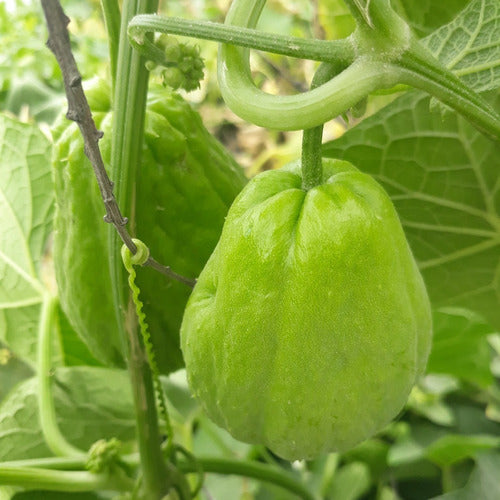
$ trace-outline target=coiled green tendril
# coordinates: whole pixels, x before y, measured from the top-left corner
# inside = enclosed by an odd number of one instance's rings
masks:
[[[167,452],[171,451],[173,435],[171,423],[167,408],[165,394],[160,379],[160,374],[156,360],[154,348],[145,315],[143,311],[143,304],[139,297],[140,291],[139,287],[135,283],[136,276],[135,265],[143,265],[149,257],[149,249],[141,240],[132,238],[137,248],[137,252],[133,255],[126,245],[122,245],[121,254],[124,266],[128,272],[128,283],[132,293],[132,297],[135,307],[140,331],[145,348],[148,361],[152,374],[154,387],[159,413],[164,421],[167,443],[166,448]]]

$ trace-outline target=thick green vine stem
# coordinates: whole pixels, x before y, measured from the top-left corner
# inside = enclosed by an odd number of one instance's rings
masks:
[[[276,467],[253,461],[243,461],[228,459],[222,459],[218,457],[194,457],[189,453],[179,450],[177,446],[175,451],[181,451],[187,460],[177,460],[177,469],[184,474],[194,473],[199,475],[202,469],[205,473],[214,473],[228,475],[237,475],[271,483],[280,486],[306,500],[315,500],[314,496],[303,484],[288,473]],[[0,473],[0,482],[2,475],[2,470],[7,469],[22,468],[30,470],[36,469],[51,470],[56,469],[63,470],[80,469],[85,466],[86,458],[63,458],[57,457],[55,458],[48,458],[21,460],[1,464]],[[121,461],[132,467],[138,466],[140,459],[138,454],[120,456]],[[200,483],[198,483],[191,495],[195,495]]]
[[[149,249],[140,239],[133,239],[138,251],[133,255],[125,244],[122,246],[121,253],[123,262],[128,274],[128,281],[132,294],[132,299],[136,308],[136,312],[139,324],[139,328],[146,351],[149,365],[151,369],[157,402],[160,414],[164,422],[167,441],[166,451],[168,455],[172,449],[173,443],[173,432],[167,408],[165,395],[163,389],[160,378],[160,373],[156,361],[154,349],[151,339],[148,325],[143,310],[143,304],[139,298],[140,290],[135,282],[136,274],[134,267],[136,265],[143,265],[147,260],[149,256]]]
[[[405,22],[393,11],[388,0],[350,0],[348,4],[355,16],[357,27],[349,39],[355,51],[354,62],[344,71],[320,87],[296,96],[274,96],[264,93],[255,86],[250,73],[248,50],[228,45],[221,46],[219,57],[219,81],[222,94],[229,107],[240,116],[255,123],[272,128],[283,128],[283,124],[291,128],[309,128],[320,124],[346,111],[372,92],[401,83],[410,84],[435,96],[466,117],[482,131],[496,138],[500,138],[500,119],[482,99],[476,96],[470,103],[466,90],[467,86],[445,68],[430,53],[425,53]],[[234,0],[225,23],[245,27],[255,27],[266,0],[251,2],[244,0]],[[418,59],[422,64],[409,64]],[[446,84],[448,77],[452,83]],[[474,93],[468,88],[469,95]]]
[[[133,487],[133,481],[125,476],[121,476],[117,477],[109,474],[96,474],[85,471],[64,471],[38,468],[20,467],[6,467],[0,464],[0,485],[5,486],[9,485],[18,486],[28,489],[59,491],[67,493],[88,492],[98,490],[123,491],[130,491]]]
[[[133,46],[143,54],[154,59],[154,46],[145,35],[154,32],[178,34],[222,42],[218,60],[219,85],[224,99],[230,108],[241,117],[263,127],[285,130],[294,130],[314,128],[354,107],[371,93],[382,91],[403,83],[426,91],[463,115],[481,131],[493,138],[500,138],[500,118],[489,105],[428,53],[412,34],[408,24],[395,13],[388,0],[348,0],[347,3],[357,23],[356,31],[345,40],[326,41],[281,36],[256,30],[256,25],[266,0],[233,0],[224,25],[203,21],[190,21],[177,18],[164,18],[157,16],[136,16],[130,23],[128,32]],[[322,85],[301,94],[289,96],[270,95],[260,90],[252,80],[249,62],[249,48],[268,51],[289,56],[334,63],[345,68]]]
[[[268,482],[281,487],[298,496],[304,500],[316,500],[315,496],[311,493],[307,487],[287,473],[275,467],[256,462],[231,460],[219,458],[199,457],[198,460],[205,472],[229,475],[236,475],[256,479],[260,481]],[[182,472],[186,473],[197,472],[192,461],[179,463],[179,468]]]
[[[130,231],[133,235],[135,228],[135,216],[134,205],[137,170],[141,164],[141,155],[143,148],[144,126],[148,80],[149,75],[143,57],[134,51],[128,41],[127,26],[134,15],[157,12],[158,0],[122,0],[122,7],[116,83],[114,91],[113,108],[113,127],[110,168],[111,176],[115,183],[115,197],[124,214],[129,216]],[[108,236],[109,260],[116,316],[124,346],[124,351],[128,350],[128,367],[131,381],[136,421],[138,447],[140,452],[143,477],[143,490],[150,500],[159,500],[169,490],[169,477],[162,450],[155,400],[155,393],[151,370],[145,358],[144,347],[137,332],[136,317],[127,290],[124,268],[117,251],[121,245],[116,231],[109,229]]]
[[[352,44],[349,40],[313,40],[264,32],[256,29],[198,20],[190,20],[173,17],[169,18],[155,15],[140,15],[133,18],[129,24],[128,31],[130,42],[134,48],[147,58],[154,61],[161,60],[162,55],[157,47],[146,35],[155,32],[186,36],[266,51],[297,58],[331,62],[339,60],[352,61],[354,57],[354,52]]]
[[[397,81],[397,73],[386,69],[383,62],[372,57],[361,57],[355,53],[354,39],[349,38],[345,40],[351,45],[350,53],[355,56],[351,58],[336,58],[335,60],[346,64],[346,69],[324,85],[301,94],[290,96],[277,96],[266,93],[259,89],[252,80],[249,62],[249,50],[226,44],[220,47],[218,62],[218,74],[221,93],[228,106],[237,114],[247,120],[265,127],[289,130],[312,128],[319,125],[340,114],[354,105],[367,95],[379,89],[393,86]],[[226,18],[226,24],[248,28],[255,28],[266,0],[257,0],[253,3],[242,0],[234,0]]]
[[[218,63],[220,88],[226,102],[238,115],[259,125],[283,129],[285,123],[287,128],[310,128],[344,112],[372,92],[401,83],[405,83],[421,89],[438,98],[463,115],[480,130],[495,138],[500,138],[500,117],[477,95],[426,51],[412,34],[408,25],[392,9],[388,0],[349,0],[348,4],[357,22],[357,28],[349,39],[355,52],[354,60],[348,68],[317,89],[295,96],[273,96],[265,93],[256,87],[251,77],[248,50],[228,45],[221,46]],[[225,22],[234,26],[255,27],[266,0],[251,2],[244,0],[234,0]]]

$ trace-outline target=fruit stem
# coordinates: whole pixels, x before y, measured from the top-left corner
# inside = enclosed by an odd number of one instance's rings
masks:
[[[315,127],[303,130],[301,161],[302,171],[302,189],[306,191],[322,183],[322,160],[321,151],[323,128],[323,124]],[[338,64],[322,63],[318,68],[311,82],[311,90],[325,83],[338,74],[344,68],[339,66]]]

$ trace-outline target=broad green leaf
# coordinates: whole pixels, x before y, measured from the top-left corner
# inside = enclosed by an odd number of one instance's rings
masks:
[[[437,30],[424,40],[425,44],[442,63],[460,77],[467,84],[479,92],[495,89],[500,86],[500,2],[496,0],[473,0],[453,21]]]
[[[492,327],[475,314],[467,310],[454,308],[445,308],[434,312],[434,330],[433,345],[427,368],[427,373],[439,373],[452,375],[465,381],[477,384],[482,387],[486,387],[494,381],[490,368],[492,357],[491,349],[488,342],[488,336],[493,333]]]
[[[429,110],[429,98],[421,93],[410,91],[336,140],[325,145],[324,151],[327,156],[349,160],[362,170],[378,178],[392,197],[401,219],[411,246],[422,271],[434,305],[466,307],[480,313],[495,327],[500,326],[500,216],[500,182],[498,176],[500,165],[500,144],[488,140],[467,124],[465,120],[450,112],[444,120],[439,110]],[[495,0],[473,0],[456,19],[428,37],[424,42],[435,54],[456,71],[477,91],[498,88],[500,84],[500,37],[496,36],[499,24],[500,4]]]
[[[135,423],[132,397],[127,372],[123,371],[92,367],[59,368],[55,375],[54,393],[57,417],[62,432],[72,444],[85,450],[98,439],[116,437],[124,442],[133,439],[135,432]],[[36,458],[52,455],[45,443],[39,424],[37,395],[39,386],[35,377],[22,383],[12,390],[0,407],[0,461]]]
[[[81,339],[71,326],[66,316],[61,307],[58,307],[58,318],[59,341],[62,347],[63,362],[64,366],[80,366],[84,365],[91,366],[102,366],[102,363],[95,359],[84,342]]]
[[[452,114],[444,120],[439,112],[429,110],[429,98],[420,93],[410,92],[395,101],[345,134],[339,139],[324,146],[324,155],[349,160],[361,170],[376,177],[388,191],[396,207],[415,256],[423,273],[434,306],[462,306],[477,311],[496,327],[500,325],[500,261],[500,221],[498,213],[500,205],[500,185],[498,174],[500,167],[500,145],[484,137],[461,118]]]
[[[41,299],[44,289],[41,283],[41,261],[51,226],[54,199],[53,194],[50,164],[50,144],[36,126],[22,123],[5,115],[0,115],[0,225],[1,229],[0,234],[0,339],[19,357],[30,362],[34,361],[36,354],[36,333]]]
[[[426,36],[442,25],[451,21],[459,11],[463,9],[467,4],[469,0],[448,0],[444,1],[426,0],[392,0],[392,5],[399,15],[404,18],[419,37]]]
[[[434,500],[498,500],[500,497],[500,477],[499,473],[500,467],[500,453],[496,452],[490,452],[478,455],[475,467],[468,482],[464,488],[432,498]]]
[[[450,434],[439,439],[430,445],[426,450],[425,454],[428,459],[442,467],[448,466],[465,459],[465,458],[472,457],[479,452],[498,448],[500,444],[500,436],[480,435],[471,436],[463,435],[454,435]]]
[[[38,121],[41,121],[52,124],[60,113],[65,104],[64,95],[60,92],[54,90],[34,75],[29,75],[31,77],[13,78],[11,85],[6,97],[5,109],[17,115],[19,115],[26,107],[29,113],[29,116]]]
[[[470,0],[449,0],[438,2],[431,0],[392,0],[391,4],[398,14],[405,19],[416,34],[420,37],[426,36],[443,25],[450,22],[467,4]],[[348,8],[343,0],[320,0],[318,4],[318,20],[325,33],[325,38],[330,39],[345,38],[355,29],[355,22]]]
[[[14,356],[12,352],[0,344],[0,401],[4,398],[11,388],[21,381],[33,376],[33,372],[30,367]]]

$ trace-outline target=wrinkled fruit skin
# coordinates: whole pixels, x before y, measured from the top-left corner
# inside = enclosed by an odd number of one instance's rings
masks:
[[[372,435],[386,424],[401,410],[416,379],[424,370],[431,343],[431,314],[427,293],[392,203],[382,188],[371,178],[344,161],[323,160],[324,183],[306,192],[301,189],[301,172],[298,164],[258,175],[244,188],[229,211],[219,243],[202,272],[186,307],[181,330],[181,342],[191,389],[211,418],[239,440],[265,445],[278,455],[289,460],[311,458],[326,452],[346,450]]]
[[[198,114],[177,94],[163,89],[149,98],[145,124],[145,144],[136,180],[135,225],[138,237],[147,244],[155,258],[186,277],[197,277],[217,243],[228,208],[246,181],[240,167],[204,127]],[[108,254],[107,231],[115,229],[102,222],[105,211],[90,164],[84,155],[82,141],[78,128],[62,119],[54,132],[55,140],[53,162],[57,204],[54,241],[54,257],[61,304],[73,327],[85,342],[96,358],[105,364],[123,366],[125,350],[120,339],[113,304]],[[137,279],[160,371],[166,374],[184,365],[179,345],[179,332],[183,311],[191,289],[148,268],[139,268]],[[109,88],[101,81],[88,90],[87,94],[97,127],[104,131],[104,138],[99,142],[106,166],[110,158],[112,117],[110,111]]]

